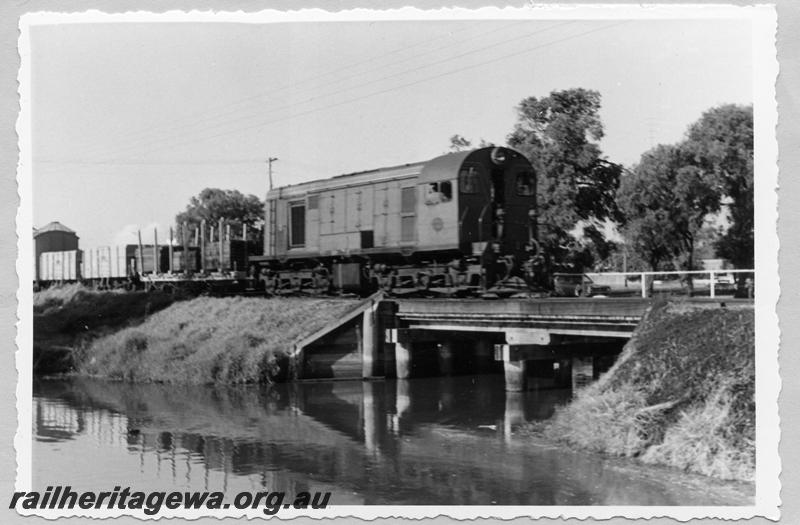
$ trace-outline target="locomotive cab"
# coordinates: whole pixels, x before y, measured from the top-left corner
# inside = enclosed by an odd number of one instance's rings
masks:
[[[500,279],[508,273],[521,275],[524,262],[536,253],[536,240],[536,177],[532,166],[524,156],[513,150],[501,147],[490,147],[466,152],[461,152],[440,157],[425,164],[418,183],[427,192],[445,193],[429,201],[427,206],[420,210],[421,228],[430,223],[430,228],[420,230],[420,244],[431,249],[449,247],[446,241],[453,241],[461,254],[495,261],[499,259],[509,268],[507,272],[497,272]],[[485,267],[496,262],[483,262]]]

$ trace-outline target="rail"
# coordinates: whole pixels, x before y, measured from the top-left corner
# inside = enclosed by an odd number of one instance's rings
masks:
[[[717,286],[717,276],[732,274],[750,274],[755,275],[755,269],[721,269],[717,270],[676,271],[656,271],[634,272],[585,272],[587,276],[593,279],[611,276],[625,276],[626,286],[628,281],[627,276],[634,277],[640,281],[641,297],[647,298],[649,285],[653,283],[654,279],[648,279],[648,277],[674,275],[682,277],[697,275],[709,275],[709,294],[712,299],[716,296]]]

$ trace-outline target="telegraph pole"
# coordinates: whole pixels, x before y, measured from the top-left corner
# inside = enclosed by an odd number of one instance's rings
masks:
[[[280,159],[273,157],[268,157],[268,165],[269,185],[269,189],[272,190],[273,189],[272,168],[272,163]]]

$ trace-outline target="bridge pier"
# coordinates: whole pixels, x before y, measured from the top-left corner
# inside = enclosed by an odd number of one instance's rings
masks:
[[[574,391],[589,384],[594,379],[595,361],[593,356],[589,355],[590,356],[576,356],[572,358],[572,364],[571,368],[572,376],[572,389]]]
[[[552,341],[551,335],[547,331],[535,329],[510,329],[505,332],[506,345],[498,345],[504,366],[505,382],[505,388],[507,392],[519,392],[527,390],[527,375],[529,352],[550,345]]]
[[[512,357],[512,345],[500,345],[502,349],[502,358],[504,367],[505,385],[506,392],[521,392],[527,390],[527,360],[523,358],[516,358]]]
[[[379,449],[380,427],[382,423],[382,416],[383,412],[380,406],[376,406],[375,400],[378,396],[375,393],[380,383],[370,382],[364,382],[362,385],[362,404],[363,424],[364,442],[366,451],[372,455],[377,456]]]
[[[520,392],[506,392],[504,416],[503,421],[503,437],[506,442],[510,442],[513,434],[513,429],[518,426],[525,423],[524,404],[524,395]]]
[[[395,357],[396,379],[407,379],[410,377],[411,369],[412,343],[410,340],[403,338],[398,338],[395,342]]]
[[[454,355],[453,348],[453,342],[448,340],[438,344],[437,347],[437,354],[440,374],[444,376],[449,376],[453,374],[453,359]]]
[[[362,378],[370,378],[375,377],[375,366],[379,359],[378,329],[376,321],[376,307],[370,307],[363,312],[361,336],[362,338],[361,344],[362,364]]]

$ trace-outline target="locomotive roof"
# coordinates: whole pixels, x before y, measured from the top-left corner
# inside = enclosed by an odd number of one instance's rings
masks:
[[[428,175],[432,176],[450,170],[457,170],[465,158],[476,150],[470,150],[446,154],[427,161],[413,163],[339,175],[329,178],[280,187],[269,191],[266,198],[272,198],[277,196],[284,197],[300,196],[307,193],[350,186],[416,176],[421,176],[427,179]]]

